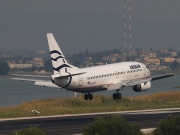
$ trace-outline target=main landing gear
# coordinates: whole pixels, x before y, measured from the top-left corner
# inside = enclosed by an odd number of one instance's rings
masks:
[[[116,93],[113,94],[113,98],[114,100],[119,99],[123,98],[122,97],[121,93],[119,93],[119,90],[116,90]]]
[[[93,99],[93,95],[89,93],[88,94],[84,94],[84,99],[86,100],[90,99],[88,100],[91,100]]]

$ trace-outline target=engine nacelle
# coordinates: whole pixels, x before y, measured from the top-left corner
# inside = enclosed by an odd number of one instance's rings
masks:
[[[59,74],[55,75],[52,75],[51,78],[52,83],[56,84],[57,85],[62,87],[67,85],[69,81],[69,78],[67,77],[62,78],[62,79],[57,77],[58,75]]]
[[[134,86],[133,89],[135,92],[141,92],[147,90],[151,88],[151,82],[146,82],[148,83],[142,83]]]

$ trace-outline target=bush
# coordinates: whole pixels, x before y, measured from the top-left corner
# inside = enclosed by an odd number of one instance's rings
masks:
[[[9,65],[5,62],[0,62],[0,75],[8,75],[8,74],[10,70],[10,69]]]
[[[161,121],[158,126],[153,132],[152,134],[155,135],[180,135],[180,116],[174,116],[170,115],[172,116],[168,116],[168,118],[164,120]]]
[[[110,116],[112,117],[102,118],[98,118],[94,120],[94,122],[83,127],[83,135],[140,135],[144,134],[140,131],[140,126],[138,124],[134,123],[129,123],[124,119],[120,117],[116,116]]]
[[[31,126],[31,127],[19,130],[12,132],[11,135],[46,135],[46,133],[45,133],[39,129],[39,128],[35,126]]]

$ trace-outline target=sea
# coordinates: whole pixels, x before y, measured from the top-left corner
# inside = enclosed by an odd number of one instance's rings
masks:
[[[33,100],[47,99],[50,98],[65,98],[74,97],[76,93],[63,89],[51,88],[47,87],[43,88],[39,86],[35,86],[32,82],[18,81],[7,77],[5,78],[0,77],[0,107],[13,106],[19,105],[25,102]],[[128,87],[123,89],[123,90],[118,91],[122,94],[123,97],[137,96],[141,95],[157,93],[158,92],[175,91],[179,91],[180,89],[180,88],[175,88],[173,87],[180,86],[180,75],[174,75],[176,76],[155,81],[152,82],[152,86],[149,90],[142,92],[140,92],[136,93],[133,89]],[[102,92],[98,92],[94,93],[97,94],[107,96],[112,96],[112,94],[116,91],[100,91]]]

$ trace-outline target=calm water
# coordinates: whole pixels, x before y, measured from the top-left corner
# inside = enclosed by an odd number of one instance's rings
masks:
[[[39,86],[34,86],[32,82],[24,82],[20,81],[12,80],[9,78],[0,78],[0,106],[8,106],[17,105],[27,101],[40,99],[53,98],[60,98],[73,97],[74,95],[74,93],[72,92],[61,89],[61,90],[54,88],[42,88]],[[144,91],[146,92],[137,93],[132,90],[132,88],[125,88],[121,91],[122,96],[126,97],[127,96],[136,96],[141,95],[154,93],[158,92],[169,91],[175,91],[180,90],[180,89],[175,89],[172,87],[176,86],[180,86],[180,75],[177,75],[173,77],[160,80],[159,80],[152,82],[152,86],[150,90]],[[104,91],[102,92],[97,92],[97,94],[106,95],[112,96],[111,95],[116,91]]]

